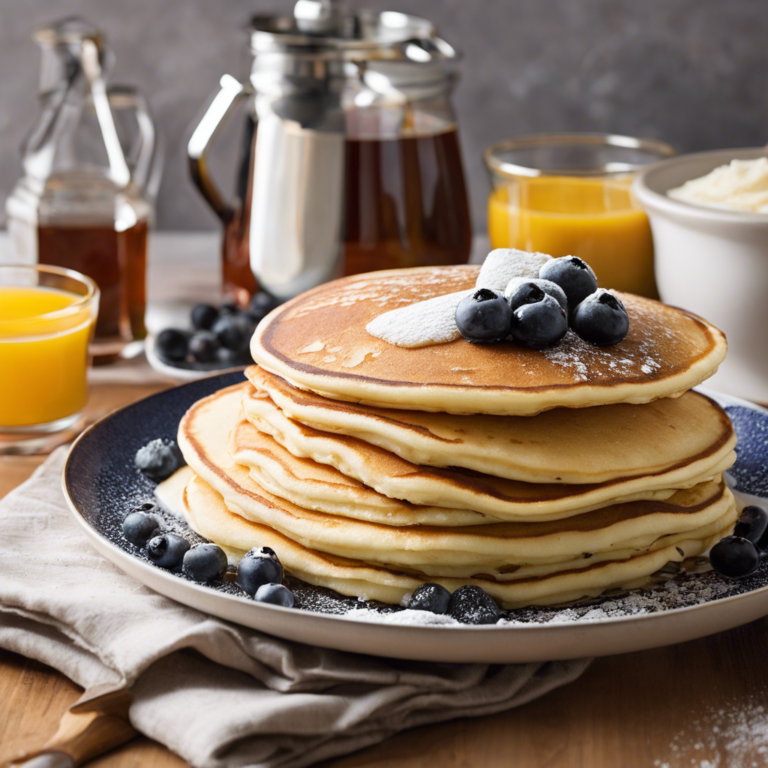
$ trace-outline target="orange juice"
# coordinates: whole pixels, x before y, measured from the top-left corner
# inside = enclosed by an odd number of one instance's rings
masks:
[[[556,257],[574,255],[586,261],[595,272],[600,286],[657,298],[653,267],[653,245],[650,227],[646,215],[633,200],[630,191],[631,177],[614,178],[610,177],[545,176],[506,180],[492,192],[489,200],[488,219],[490,241],[493,248],[508,247],[551,254]]]
[[[84,297],[62,290],[38,286],[0,285],[0,427],[31,427],[50,424],[79,413],[87,401],[87,384],[88,344],[95,318],[94,308],[88,304],[75,306]]]

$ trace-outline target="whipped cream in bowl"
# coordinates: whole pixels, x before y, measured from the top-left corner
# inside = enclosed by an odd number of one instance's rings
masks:
[[[729,163],[719,166],[703,176],[688,180],[680,186],[669,190],[667,196],[681,201],[698,205],[764,214],[768,214],[768,155],[752,159],[733,159]]]

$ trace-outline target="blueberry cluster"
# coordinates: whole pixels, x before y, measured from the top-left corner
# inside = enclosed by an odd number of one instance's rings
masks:
[[[418,587],[412,594],[407,605],[407,609],[427,611],[443,615],[447,614],[459,622],[465,624],[495,624],[501,616],[500,610],[494,599],[479,587],[471,585],[461,587],[451,594],[447,589],[437,583],[427,583]]]
[[[710,550],[710,563],[716,572],[728,578],[737,579],[752,575],[758,568],[762,557],[768,556],[768,513],[762,508],[755,506],[747,506],[743,510],[735,527],[733,535],[724,538]]]
[[[617,344],[625,338],[629,329],[628,315],[621,301],[606,289],[599,289],[594,271],[582,260],[572,255],[549,261],[541,267],[538,278],[512,280],[504,292],[485,288],[478,289],[458,303],[455,317],[458,328],[464,338],[472,343],[491,343],[510,340],[531,348],[540,349],[554,346],[562,340],[570,327],[581,338],[598,346],[609,346]]]
[[[226,553],[218,545],[208,542],[193,546],[181,535],[164,530],[160,508],[153,502],[145,502],[129,511],[123,522],[123,536],[127,541],[146,552],[147,558],[157,566],[175,572],[180,572],[196,582],[208,583],[222,580],[229,569]],[[258,601],[289,607],[294,605],[294,594],[283,585],[284,570],[276,554],[270,547],[254,548],[244,555],[237,568],[235,583],[250,597]],[[162,482],[185,463],[176,442],[157,439],[138,449],[135,459],[137,467],[154,482]]]
[[[232,297],[228,297],[218,308],[208,304],[197,304],[191,312],[191,330],[168,328],[158,334],[155,343],[157,354],[165,363],[178,367],[205,369],[231,367],[250,364],[249,342],[257,325],[279,303],[270,295],[262,290],[253,295],[247,307],[243,310]]]

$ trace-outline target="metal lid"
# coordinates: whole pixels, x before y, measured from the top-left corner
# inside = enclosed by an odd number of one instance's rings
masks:
[[[292,17],[261,15],[253,16],[249,27],[252,53],[256,54],[269,53],[286,53],[324,58],[340,58],[346,60],[397,60],[421,63],[458,59],[457,50],[437,36],[435,25],[426,19],[398,12],[376,12],[369,10],[354,10],[333,0],[298,0]]]

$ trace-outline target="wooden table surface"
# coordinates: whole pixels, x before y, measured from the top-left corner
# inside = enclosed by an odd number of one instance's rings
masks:
[[[768,618],[720,635],[668,648],[596,660],[581,679],[521,708],[501,714],[413,729],[351,756],[326,763],[335,768],[412,768],[440,765],[444,768],[511,765],[522,768],[587,766],[593,768],[708,765],[768,765],[768,756],[757,753],[761,744],[754,744],[751,760],[729,758],[729,733],[725,726],[718,737],[710,726],[721,719],[717,714],[721,708],[731,709],[746,701],[768,701]],[[79,688],[54,670],[14,654],[0,651],[0,761],[44,742],[52,734],[62,713],[80,694]],[[91,763],[106,768],[171,768],[185,763],[160,745],[142,737]],[[159,390],[161,386],[96,385],[88,408],[97,413],[114,409]],[[0,498],[25,479],[40,462],[40,458],[0,457]]]

